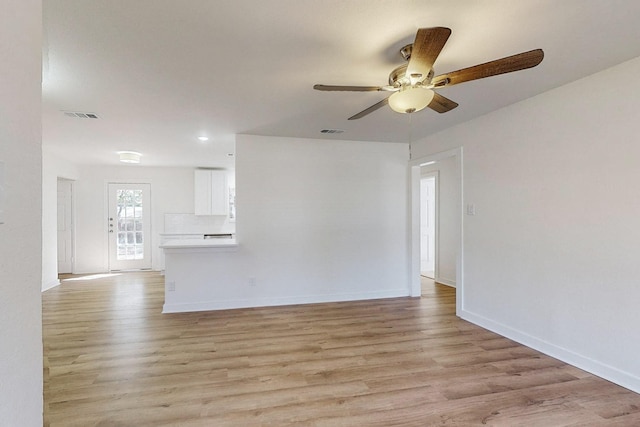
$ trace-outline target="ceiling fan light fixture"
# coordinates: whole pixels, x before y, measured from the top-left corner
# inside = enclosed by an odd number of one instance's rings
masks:
[[[411,113],[419,111],[427,107],[431,102],[435,94],[432,90],[421,87],[412,86],[408,86],[392,94],[388,99],[388,104],[391,109],[399,113]]]

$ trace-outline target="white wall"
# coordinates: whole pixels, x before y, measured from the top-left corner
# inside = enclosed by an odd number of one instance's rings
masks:
[[[4,224],[0,224],[0,367],[0,424],[8,426],[42,426],[42,340],[40,291],[41,287],[42,189],[41,170],[41,2],[33,0],[10,0],[3,2],[0,20],[0,162],[4,162]]]
[[[464,145],[464,203],[476,203],[477,215],[464,217],[464,289],[461,316],[632,389],[640,392],[640,287],[638,283],[640,275],[640,228],[637,223],[640,216],[640,144],[637,139],[640,134],[640,62],[638,58],[605,71],[442,132],[411,147],[416,157]]]
[[[176,291],[167,293],[164,311],[177,311],[376,298],[409,295],[407,232],[407,172],[408,148],[406,144],[375,143],[284,138],[238,135],[236,143],[237,234],[240,247],[236,253],[203,253],[174,258],[173,265],[167,257],[166,282],[175,281]],[[250,286],[250,278],[255,278],[255,286]]]
[[[421,167],[421,172],[425,173],[433,171],[438,171],[437,183],[438,187],[437,214],[438,222],[436,252],[436,281],[451,286],[456,286],[456,263],[460,234],[459,207],[460,193],[460,175],[455,157],[451,156],[440,160],[434,164]]]
[[[151,183],[152,259],[152,268],[158,270],[162,269],[159,245],[160,241],[159,235],[164,230],[164,213],[192,213],[194,209],[194,168],[166,168],[137,166],[106,166],[84,165],[79,167],[80,176],[75,185],[76,209],[76,273],[104,272],[108,270],[107,207],[106,191],[108,182],[128,182],[137,183],[146,182]]]
[[[57,239],[57,192],[58,178],[63,178],[73,180],[78,179],[79,175],[78,168],[73,164],[59,157],[55,153],[43,148],[42,171],[42,285],[43,291],[59,284],[58,278]]]

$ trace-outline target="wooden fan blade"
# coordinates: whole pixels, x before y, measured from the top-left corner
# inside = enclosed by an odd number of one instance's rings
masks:
[[[352,91],[357,92],[376,91],[385,90],[381,87],[377,86],[348,86],[326,85],[317,84],[312,87],[316,90],[323,91]]]
[[[457,107],[458,105],[457,103],[435,92],[434,91],[434,95],[433,99],[427,107],[439,113],[444,113],[449,111]]]
[[[451,33],[451,29],[443,27],[435,27],[433,28],[422,28],[417,31],[406,72],[406,77],[412,77],[416,80],[424,80],[432,69],[434,63],[448,39]]]
[[[348,119],[349,120],[354,120],[359,119],[380,108],[388,104],[388,98],[386,98],[381,101],[356,114]]]
[[[525,52],[500,59],[481,64],[434,77],[432,80],[433,87],[437,88],[442,87],[450,86],[468,81],[475,80],[534,67],[538,65],[544,57],[544,53],[542,49],[537,49],[531,51]]]

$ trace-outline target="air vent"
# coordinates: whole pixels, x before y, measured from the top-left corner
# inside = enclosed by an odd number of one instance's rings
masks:
[[[320,133],[327,134],[337,134],[345,132],[343,131],[345,130],[333,129],[324,129],[320,131],[322,132]]]
[[[99,118],[96,113],[82,112],[77,112],[65,111],[63,112],[66,116],[70,117],[87,119],[97,119]]]

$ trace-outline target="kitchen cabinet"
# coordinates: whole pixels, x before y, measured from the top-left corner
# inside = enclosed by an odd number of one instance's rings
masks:
[[[195,172],[195,215],[228,215],[229,202],[227,178],[227,171],[223,170],[203,169],[197,169]]]

